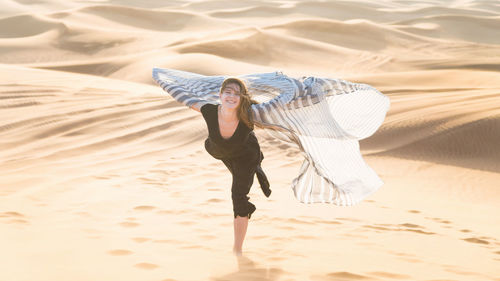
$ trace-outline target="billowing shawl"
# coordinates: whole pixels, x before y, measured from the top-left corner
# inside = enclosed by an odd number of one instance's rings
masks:
[[[350,82],[346,80],[304,76],[297,79],[288,76],[279,71],[267,73],[259,73],[236,76],[244,81],[253,99],[261,103],[251,105],[254,122],[274,137],[298,146],[304,158],[298,176],[293,179],[291,186],[295,196],[301,203],[331,203],[343,206],[349,206],[358,203],[383,185],[383,181],[364,161],[360,152],[358,140],[371,136],[381,125],[390,106],[389,98],[370,85]],[[220,104],[218,93],[223,80],[230,76],[207,76],[189,72],[171,69],[153,68],[153,78],[170,96],[188,107],[198,102],[202,104],[208,103]]]

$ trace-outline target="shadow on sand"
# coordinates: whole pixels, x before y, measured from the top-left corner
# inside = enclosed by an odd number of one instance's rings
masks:
[[[214,277],[210,280],[215,281],[231,281],[235,280],[242,281],[266,281],[277,280],[283,272],[283,270],[278,268],[274,268],[260,267],[253,261],[247,257],[243,256],[234,256],[237,258],[238,266],[238,270],[232,273],[227,274],[219,277]]]

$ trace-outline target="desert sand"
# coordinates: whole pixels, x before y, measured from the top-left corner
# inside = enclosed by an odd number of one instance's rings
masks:
[[[0,281],[195,280],[500,280],[500,2],[492,0],[346,1],[238,1],[208,0],[192,1],[130,0],[74,1],[52,0],[3,0],[0,11]],[[202,116],[171,98],[151,78],[152,67],[173,68],[208,75],[236,75],[279,70],[292,77],[313,76],[340,78],[372,85],[391,98],[391,107],[382,126],[373,136],[360,141],[363,157],[385,183],[377,192],[353,207],[341,207],[329,204],[302,204],[295,199],[290,185],[304,160],[295,146],[276,140],[256,128],[265,160],[261,163],[269,178],[273,194],[266,199],[255,180],[249,195],[257,209],[250,220],[241,258],[232,255],[233,219],[230,192],[231,176],[224,165],[204,151],[203,143],[208,133]]]

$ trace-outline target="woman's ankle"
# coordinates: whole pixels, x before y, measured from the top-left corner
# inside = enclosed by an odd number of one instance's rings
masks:
[[[238,248],[233,247],[233,254],[237,256],[241,256],[242,254],[242,250],[240,249],[236,249]]]

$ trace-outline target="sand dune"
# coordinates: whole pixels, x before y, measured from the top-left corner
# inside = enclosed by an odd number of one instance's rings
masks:
[[[500,230],[495,219],[500,207],[500,152],[500,67],[500,6],[497,1],[454,1],[436,0],[414,1],[222,1],[138,1],[126,0],[64,1],[57,0],[21,1],[5,0],[0,11],[0,169],[1,280],[268,280],[499,280]],[[249,194],[257,209],[251,220],[244,246],[244,257],[236,259],[232,256],[233,222],[230,188],[231,177],[225,166],[205,152],[203,142],[208,132],[200,114],[176,102],[151,80],[152,67],[174,68],[209,75],[237,75],[280,70],[291,76],[318,76],[340,78],[372,85],[391,98],[391,108],[381,128],[374,135],[359,142],[365,161],[384,179],[384,187],[358,205],[346,209],[325,204],[301,205],[288,187],[303,163],[299,148],[255,130],[265,157],[263,165],[274,191],[269,199],[263,196],[255,182]]]
[[[97,5],[93,6],[89,6],[78,9],[76,12],[82,13],[98,17],[104,23],[112,22],[114,24],[118,24],[128,30],[132,27],[133,28],[145,29],[149,31],[176,31],[176,32],[202,29],[206,31],[208,26],[214,29],[221,26],[219,21],[209,18],[202,14],[183,11],[154,11],[140,8],[124,7],[112,5]],[[116,30],[121,28],[113,25],[112,29]],[[130,20],[131,17],[135,20]]]
[[[355,50],[357,49],[375,52],[382,51],[387,48],[403,47],[407,47],[408,43],[415,44],[415,43],[432,42],[432,41],[409,33],[403,32],[368,21],[364,20],[352,20],[344,22],[329,20],[303,19],[305,20],[295,20],[284,24],[267,26],[265,29],[276,30],[281,33],[290,34],[296,37],[310,39],[327,43],[333,45],[340,46]]]
[[[251,61],[257,64],[278,63],[283,64],[287,62],[290,64],[306,64],[308,59],[310,63],[321,63],[320,59],[324,53],[343,51],[344,54],[352,54],[354,51],[324,44],[313,43],[290,37],[285,37],[277,34],[257,30],[252,34],[241,38],[214,40],[205,42],[186,44],[188,46],[182,46],[174,47],[173,50],[182,53],[210,53],[218,56],[245,61]],[[303,57],[299,56],[304,49],[308,50],[308,57]],[[286,53],[280,52],[279,46],[288,48]],[[255,56],[248,56],[249,52]],[[328,63],[335,63],[331,61]]]
[[[393,24],[405,26],[410,26],[411,31],[412,32],[429,37],[441,38],[446,39],[461,40],[479,43],[490,44],[500,44],[500,32],[498,28],[500,24],[500,16],[490,17],[492,16],[452,15],[436,15],[416,19],[394,22]],[[411,28],[414,26],[421,26],[423,25],[430,25],[434,28]],[[455,29],[451,27],[460,25],[460,29]]]
[[[16,38],[32,36],[52,30],[64,31],[68,28],[62,23],[55,21],[50,20],[46,18],[38,16],[26,15],[19,15],[0,19],[0,36],[3,38]],[[14,26],[16,27],[15,29],[11,28]]]

